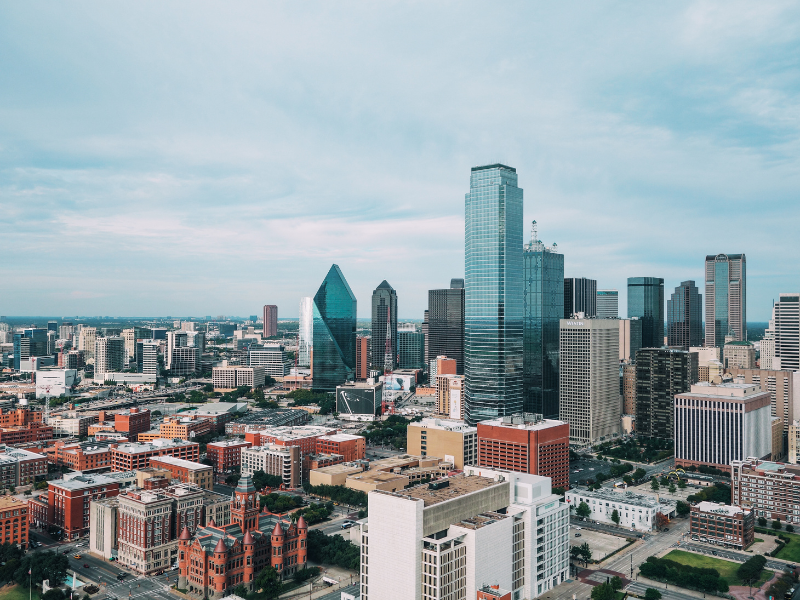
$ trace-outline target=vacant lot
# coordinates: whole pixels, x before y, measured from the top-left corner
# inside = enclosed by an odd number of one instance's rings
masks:
[[[800,535],[787,533],[784,531],[774,531],[775,535],[780,534],[781,536],[790,540],[788,544],[776,555],[777,558],[788,561],[795,562],[800,562]]]
[[[591,550],[593,560],[601,561],[610,554],[628,543],[625,538],[612,535],[596,531],[584,529],[578,531],[571,527],[570,530],[570,542],[571,546],[577,546],[583,544],[584,542],[588,543]],[[575,533],[580,533],[582,537],[575,537]]]
[[[744,586],[748,584],[742,581],[737,577],[736,572],[742,563],[737,563],[707,556],[678,550],[674,550],[662,558],[665,558],[683,564],[701,568],[711,568],[717,570],[730,586]],[[754,588],[760,586],[772,576],[773,572],[765,569],[762,574],[758,582],[753,583]]]

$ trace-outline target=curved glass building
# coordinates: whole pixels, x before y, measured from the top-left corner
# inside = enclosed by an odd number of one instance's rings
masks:
[[[335,391],[337,385],[354,379],[356,360],[356,298],[338,266],[333,264],[313,299],[313,358],[312,385],[315,390]]]
[[[516,169],[500,164],[472,168],[469,193],[465,195],[465,324],[464,345],[465,367],[465,418],[470,425],[483,420],[520,413],[523,408],[523,250],[522,228],[523,192],[517,185]]]

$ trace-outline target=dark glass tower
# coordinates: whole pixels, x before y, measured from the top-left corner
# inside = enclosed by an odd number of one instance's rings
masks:
[[[335,391],[336,386],[353,379],[356,362],[356,299],[338,266],[333,264],[314,298],[313,313],[313,388],[324,391]]]
[[[692,384],[698,381],[698,354],[684,351],[660,348],[643,348],[636,353],[636,430],[638,436],[666,439],[674,439],[674,395],[689,391]]]
[[[549,248],[539,241],[534,220],[531,242],[525,246],[523,254],[524,276],[523,366],[524,372],[524,412],[541,414],[546,418],[559,418],[559,352],[560,320],[564,312],[564,256],[558,253],[556,244]]]
[[[563,291],[564,303],[563,318],[568,319],[575,313],[583,312],[586,317],[593,317],[597,316],[597,281],[585,278],[568,278],[563,280]]]
[[[628,317],[638,317],[642,322],[642,348],[660,348],[664,346],[664,282],[663,278],[643,277],[630,277],[628,281]]]
[[[699,293],[694,281],[684,281],[677,287],[667,302],[667,330],[668,346],[687,350],[691,347],[699,347],[702,341],[702,297]]]
[[[460,375],[464,375],[464,320],[465,292],[463,279],[451,279],[450,289],[429,290],[429,298],[427,316],[427,360],[433,360],[438,356],[445,356],[456,360],[456,372]]]
[[[391,320],[390,325],[392,364],[392,370],[397,364],[398,351],[397,338],[397,293],[387,281],[383,280],[379,286],[373,291],[372,299],[370,351],[371,368],[383,371],[385,363],[387,328],[387,309],[392,309],[389,316]]]
[[[726,336],[731,335],[734,341],[747,341],[746,312],[746,258],[744,254],[720,254],[705,256],[705,346],[724,348]]]
[[[22,330],[24,332],[14,334],[12,341],[14,354],[14,370],[20,370],[20,360],[26,360],[32,357],[44,356],[48,355],[47,330],[38,328],[30,328]]]
[[[523,191],[517,186],[517,170],[500,164],[472,168],[469,192],[465,197],[465,419],[470,425],[483,420],[519,413],[523,407],[523,375],[522,371],[523,341],[523,302],[522,229]]]

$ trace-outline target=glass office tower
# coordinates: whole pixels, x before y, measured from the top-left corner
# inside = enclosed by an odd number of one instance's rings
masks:
[[[311,366],[311,360],[313,344],[313,322],[314,318],[313,303],[313,298],[309,297],[304,297],[300,299],[299,310],[299,321],[297,367],[305,367],[307,368]]]
[[[642,322],[642,348],[660,348],[664,346],[664,282],[663,278],[643,277],[630,277],[628,281],[628,317],[638,317]]]
[[[464,312],[465,298],[464,279],[452,278],[449,289],[429,290],[427,316],[426,343],[425,364],[439,356],[445,356],[456,360],[456,374],[464,375]]]
[[[47,333],[47,329],[33,328],[29,328],[20,333],[14,334],[12,339],[14,355],[14,369],[18,371],[22,360],[27,360],[32,357],[47,356],[48,352]]]
[[[573,314],[579,313],[583,313],[586,318],[597,317],[597,281],[585,278],[569,278],[563,280],[563,287],[564,305],[563,318],[567,319],[571,318]]]
[[[724,348],[726,336],[731,335],[734,341],[743,341],[747,340],[746,321],[746,258],[744,254],[720,254],[706,256],[705,265],[705,289],[706,293],[705,314],[705,346]]]
[[[465,196],[465,418],[470,425],[483,420],[519,413],[523,408],[523,331],[523,265],[522,230],[523,190],[517,187],[516,169],[500,164],[472,168],[469,192]]]
[[[314,298],[313,311],[313,389],[324,391],[335,391],[336,386],[353,379],[356,362],[356,298],[338,266],[333,264]]]
[[[693,280],[682,282],[675,290],[667,302],[667,330],[668,346],[689,351],[689,347],[699,347],[702,342],[702,297],[699,293]]]
[[[524,276],[523,364],[524,374],[524,412],[541,414],[546,418],[558,419],[559,415],[559,350],[560,320],[564,311],[564,256],[558,253],[556,244],[548,248],[538,238],[534,220],[531,242],[525,246],[523,254]]]
[[[394,369],[397,364],[398,349],[397,340],[397,293],[387,281],[383,280],[379,286],[373,291],[372,298],[371,328],[370,349],[371,369],[383,371],[386,365],[387,320],[390,330],[390,369]],[[387,310],[391,311],[387,316]]]

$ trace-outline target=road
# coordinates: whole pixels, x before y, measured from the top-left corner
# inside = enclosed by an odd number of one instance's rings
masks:
[[[648,535],[644,532],[638,531],[630,531],[613,525],[584,521],[577,517],[571,516],[570,521],[573,529],[582,528],[600,531],[618,535],[621,533],[628,537],[637,538],[642,538]]]

